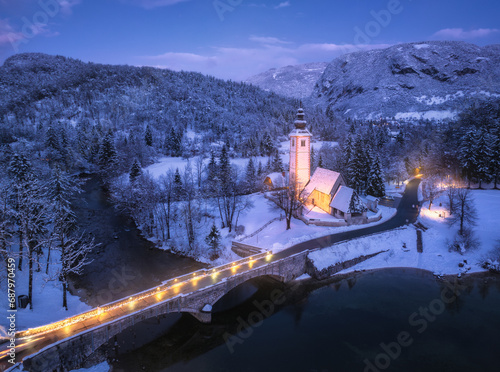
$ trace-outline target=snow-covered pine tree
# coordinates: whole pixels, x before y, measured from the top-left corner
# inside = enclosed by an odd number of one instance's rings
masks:
[[[212,260],[219,258],[219,254],[218,250],[221,238],[220,232],[219,231],[215,224],[213,224],[209,234],[205,239],[205,241],[210,248],[211,250],[211,255],[210,255]]]
[[[137,179],[142,173],[142,168],[140,163],[138,159],[136,158],[135,158],[129,173],[129,179],[131,183],[134,183]]]
[[[368,186],[366,192],[369,196],[370,195],[377,197],[381,197],[385,195],[385,186],[383,180],[383,175],[380,162],[380,159],[378,155],[376,155],[373,160],[373,161],[368,178],[367,182]]]
[[[247,165],[245,173],[244,188],[244,192],[246,193],[250,193],[254,192],[255,188],[256,181],[256,172],[254,162],[252,158],[250,158]]]
[[[490,147],[489,135],[484,128],[479,129],[474,136],[473,150],[475,154],[476,165],[474,168],[474,173],[479,183],[479,187],[481,190],[483,182],[489,182],[491,178],[490,175],[490,170],[492,149]]]
[[[280,173],[284,171],[284,167],[282,161],[280,153],[276,150],[273,155],[272,158],[272,163],[271,168],[272,166],[272,172],[280,172]]]
[[[102,174],[106,177],[114,175],[116,168],[118,164],[118,159],[117,152],[115,147],[113,134],[110,130],[104,137],[100,145],[98,156],[98,163]]]
[[[497,189],[498,182],[498,178],[500,173],[500,132],[496,134],[491,134],[488,138],[489,143],[488,145],[491,151],[491,160],[490,164],[491,174],[494,184],[494,188]]]
[[[475,142],[475,131],[471,129],[466,132],[461,138],[460,145],[458,151],[458,157],[463,171],[463,175],[467,178],[470,188],[470,183],[474,175],[474,171],[476,164],[476,154],[474,146]]]
[[[146,146],[152,147],[153,145],[153,134],[150,126],[148,124],[145,129],[144,138]]]
[[[361,199],[356,192],[353,192],[349,205],[348,213],[354,214],[366,212],[367,210],[366,206],[364,204]]]
[[[185,191],[184,187],[179,170],[178,168],[177,168],[174,175],[173,186],[173,193],[175,200],[180,201],[178,200],[183,200],[185,195]]]

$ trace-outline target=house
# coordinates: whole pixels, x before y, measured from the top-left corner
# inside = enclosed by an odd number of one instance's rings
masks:
[[[276,172],[270,174],[265,178],[264,183],[265,187],[270,191],[283,189],[287,187],[289,182],[288,179],[288,175],[284,172]]]
[[[373,212],[378,212],[378,208],[379,198],[369,195],[367,195],[364,199],[364,201],[368,209]]]

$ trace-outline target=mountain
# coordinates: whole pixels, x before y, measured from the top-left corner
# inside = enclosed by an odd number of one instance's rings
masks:
[[[37,122],[47,126],[54,122],[90,123],[121,130],[130,130],[135,127],[142,128],[148,124],[162,135],[172,127],[178,132],[189,130],[206,135],[212,139],[238,136],[255,141],[255,132],[259,132],[259,136],[267,132],[281,132],[292,121],[298,104],[292,100],[244,83],[227,81],[193,72],[177,72],[165,69],[88,63],[69,58],[36,53],[27,53],[11,56],[0,68],[0,117],[14,113],[17,120]]]
[[[259,87],[267,91],[271,91],[286,97],[299,98],[305,98],[310,96],[316,83],[323,73],[329,63],[309,63],[295,66],[289,66],[277,69],[272,69],[268,71],[249,78],[246,82]]]
[[[397,120],[416,119],[442,120],[456,117],[461,110],[475,102],[500,98],[500,45],[492,45],[481,47],[463,42],[445,42],[433,41],[396,45],[386,49],[357,52],[341,56],[332,61],[325,70],[315,87],[312,97],[326,107],[329,113],[346,117],[362,119],[393,118]]]

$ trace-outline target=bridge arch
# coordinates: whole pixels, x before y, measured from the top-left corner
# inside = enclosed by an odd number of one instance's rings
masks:
[[[24,369],[31,372],[58,371],[77,369],[101,346],[126,329],[145,320],[172,313],[179,313],[184,312],[189,313],[202,322],[211,322],[211,312],[203,311],[205,305],[213,305],[231,290],[252,279],[260,277],[270,277],[283,282],[288,282],[305,273],[307,252],[297,254],[255,269],[242,272],[216,284],[200,289],[188,294],[178,296],[99,326],[83,332],[47,347],[35,354],[24,359],[23,363]]]

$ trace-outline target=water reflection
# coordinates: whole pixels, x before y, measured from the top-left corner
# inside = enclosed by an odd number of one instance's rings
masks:
[[[500,322],[500,295],[498,279],[478,279],[447,283],[437,280],[428,273],[411,270],[398,269],[371,273],[358,273],[346,278],[321,282],[307,281],[300,285],[286,286],[272,280],[258,280],[258,289],[250,298],[234,308],[214,314],[212,324],[202,325],[186,313],[167,326],[160,336],[143,343],[133,352],[128,347],[117,353],[113,367],[118,371],[301,371],[365,371],[369,362],[385,361],[379,356],[387,353],[381,345],[392,345],[403,331],[413,340],[410,346],[402,346],[397,358],[388,357],[387,371],[463,371],[496,370],[495,346]],[[153,326],[158,329],[172,320],[163,317]],[[448,298],[457,297],[447,303],[441,300],[444,289]],[[270,311],[270,298],[280,298]],[[412,324],[410,319],[413,314],[417,314],[413,320],[419,322]],[[276,290],[282,291],[282,297],[277,296]],[[422,320],[426,320],[426,326],[423,330]],[[430,321],[424,314],[432,316]]]

